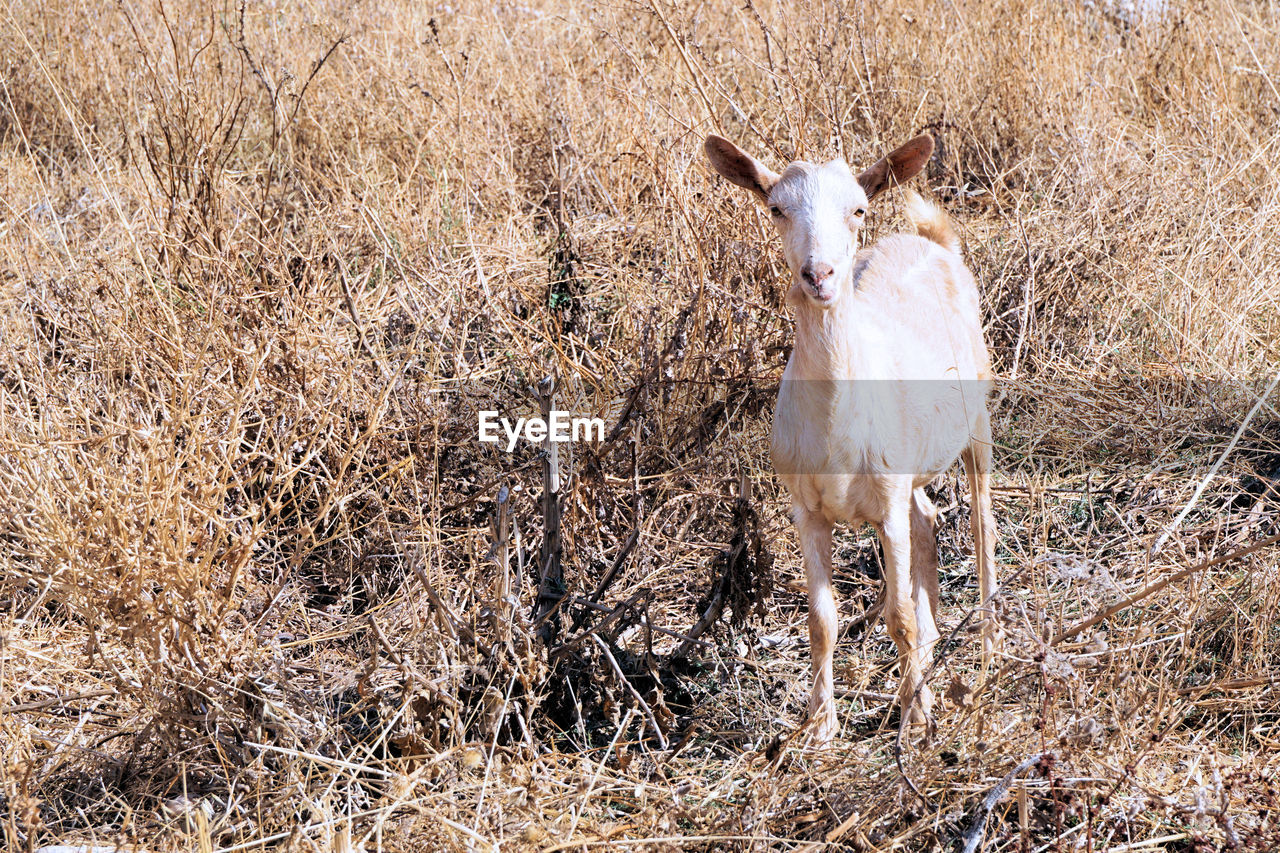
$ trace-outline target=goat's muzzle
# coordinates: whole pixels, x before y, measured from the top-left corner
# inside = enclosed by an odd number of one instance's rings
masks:
[[[807,261],[800,270],[800,276],[811,296],[825,304],[831,302],[834,298],[834,268],[829,264],[811,261]]]

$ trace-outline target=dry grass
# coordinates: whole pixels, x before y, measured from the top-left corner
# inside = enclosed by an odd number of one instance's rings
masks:
[[[986,819],[985,849],[996,851],[1275,849],[1280,588],[1269,547],[1177,577],[1173,573],[1277,533],[1280,417],[1271,398],[1247,418],[1277,364],[1280,213],[1280,6],[1191,0],[1134,27],[1101,4],[1023,0],[862,5],[590,3],[224,5],[18,0],[3,11],[0,90],[0,833],[8,850],[85,842],[153,850],[580,849],[611,841],[645,849],[951,849],[1004,776],[1034,756]],[[891,648],[881,628],[848,632],[837,649],[843,731],[830,753],[803,751],[797,730],[809,677],[799,554],[766,458],[769,411],[790,336],[781,262],[762,215],[708,172],[699,144],[714,129],[772,161],[841,154],[860,164],[921,129],[940,142],[925,181],[959,223],[985,295],[987,331],[1006,382],[996,410],[1004,658],[981,685],[971,633],[949,639],[931,680],[946,696],[932,743],[907,740],[897,762]],[[561,460],[565,604],[552,620],[532,624],[544,525],[542,457],[528,446],[511,455],[475,440],[478,410],[534,411],[530,385],[555,371],[561,405],[606,418],[610,441],[575,445]],[[965,489],[943,480],[944,633],[973,606]],[[843,623],[873,602],[877,559],[872,537],[853,530],[838,538]],[[687,634],[717,590],[727,614],[684,654],[668,632]],[[1068,628],[1170,576],[1173,582],[1069,638]],[[1223,463],[1160,550],[1149,554],[1220,458]],[[510,487],[508,537],[494,537],[500,487]],[[595,611],[581,604],[617,563]],[[872,230],[896,228],[892,199]]]

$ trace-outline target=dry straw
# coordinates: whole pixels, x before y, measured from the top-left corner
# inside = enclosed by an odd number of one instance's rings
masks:
[[[1275,849],[1279,599],[1274,548],[1249,546],[1276,535],[1277,401],[1255,406],[1277,360],[1280,194],[1280,10],[1272,3],[998,0],[946,3],[396,3],[224,4],[18,0],[0,16],[0,836],[11,851],[57,844],[147,850],[675,849],[983,849],[995,851]],[[699,151],[714,130],[770,162],[841,155],[861,165],[918,131],[939,142],[923,182],[958,222],[984,294],[987,334],[1006,382],[995,409],[1004,656],[990,680],[976,682],[977,642],[962,629],[941,650],[931,680],[944,696],[932,742],[907,737],[895,757],[892,646],[876,624],[855,619],[874,603],[877,556],[866,530],[839,535],[841,731],[831,751],[805,752],[800,721],[809,673],[799,554],[766,456],[770,409],[790,337],[782,263],[764,216],[712,176]],[[479,409],[533,414],[543,377],[556,376],[555,404],[606,419],[607,441],[561,447],[555,500],[543,496],[551,467],[536,445],[507,452],[475,441]],[[944,634],[974,606],[965,488],[941,481]],[[873,215],[872,236],[898,227],[892,198]]]

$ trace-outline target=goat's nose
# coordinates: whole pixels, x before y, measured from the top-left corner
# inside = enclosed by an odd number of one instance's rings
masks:
[[[829,277],[835,272],[831,265],[824,263],[818,263],[811,261],[807,261],[803,266],[801,270],[801,277],[812,287],[818,287]]]

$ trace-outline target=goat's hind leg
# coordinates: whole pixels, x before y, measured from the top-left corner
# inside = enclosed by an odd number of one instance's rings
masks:
[[[834,700],[833,669],[834,647],[837,635],[837,614],[832,586],[832,523],[822,515],[797,505],[794,510],[794,519],[803,555],[807,581],[809,604],[808,622],[813,673],[813,681],[808,710],[812,726],[812,741],[818,745],[824,745],[832,739],[838,729],[838,721]]]
[[[984,669],[990,665],[998,638],[998,626],[992,606],[992,599],[997,587],[994,555],[996,530],[991,501],[990,480],[992,453],[991,429],[988,415],[984,410],[975,426],[971,442],[962,455],[972,495],[971,522],[983,615],[982,634]]]
[[[916,488],[912,494],[911,521],[911,563],[912,595],[915,605],[918,633],[918,642],[926,661],[930,659],[940,635],[936,625],[936,616],[938,612],[939,585],[938,576],[939,567],[936,532],[937,509],[922,488]]]

